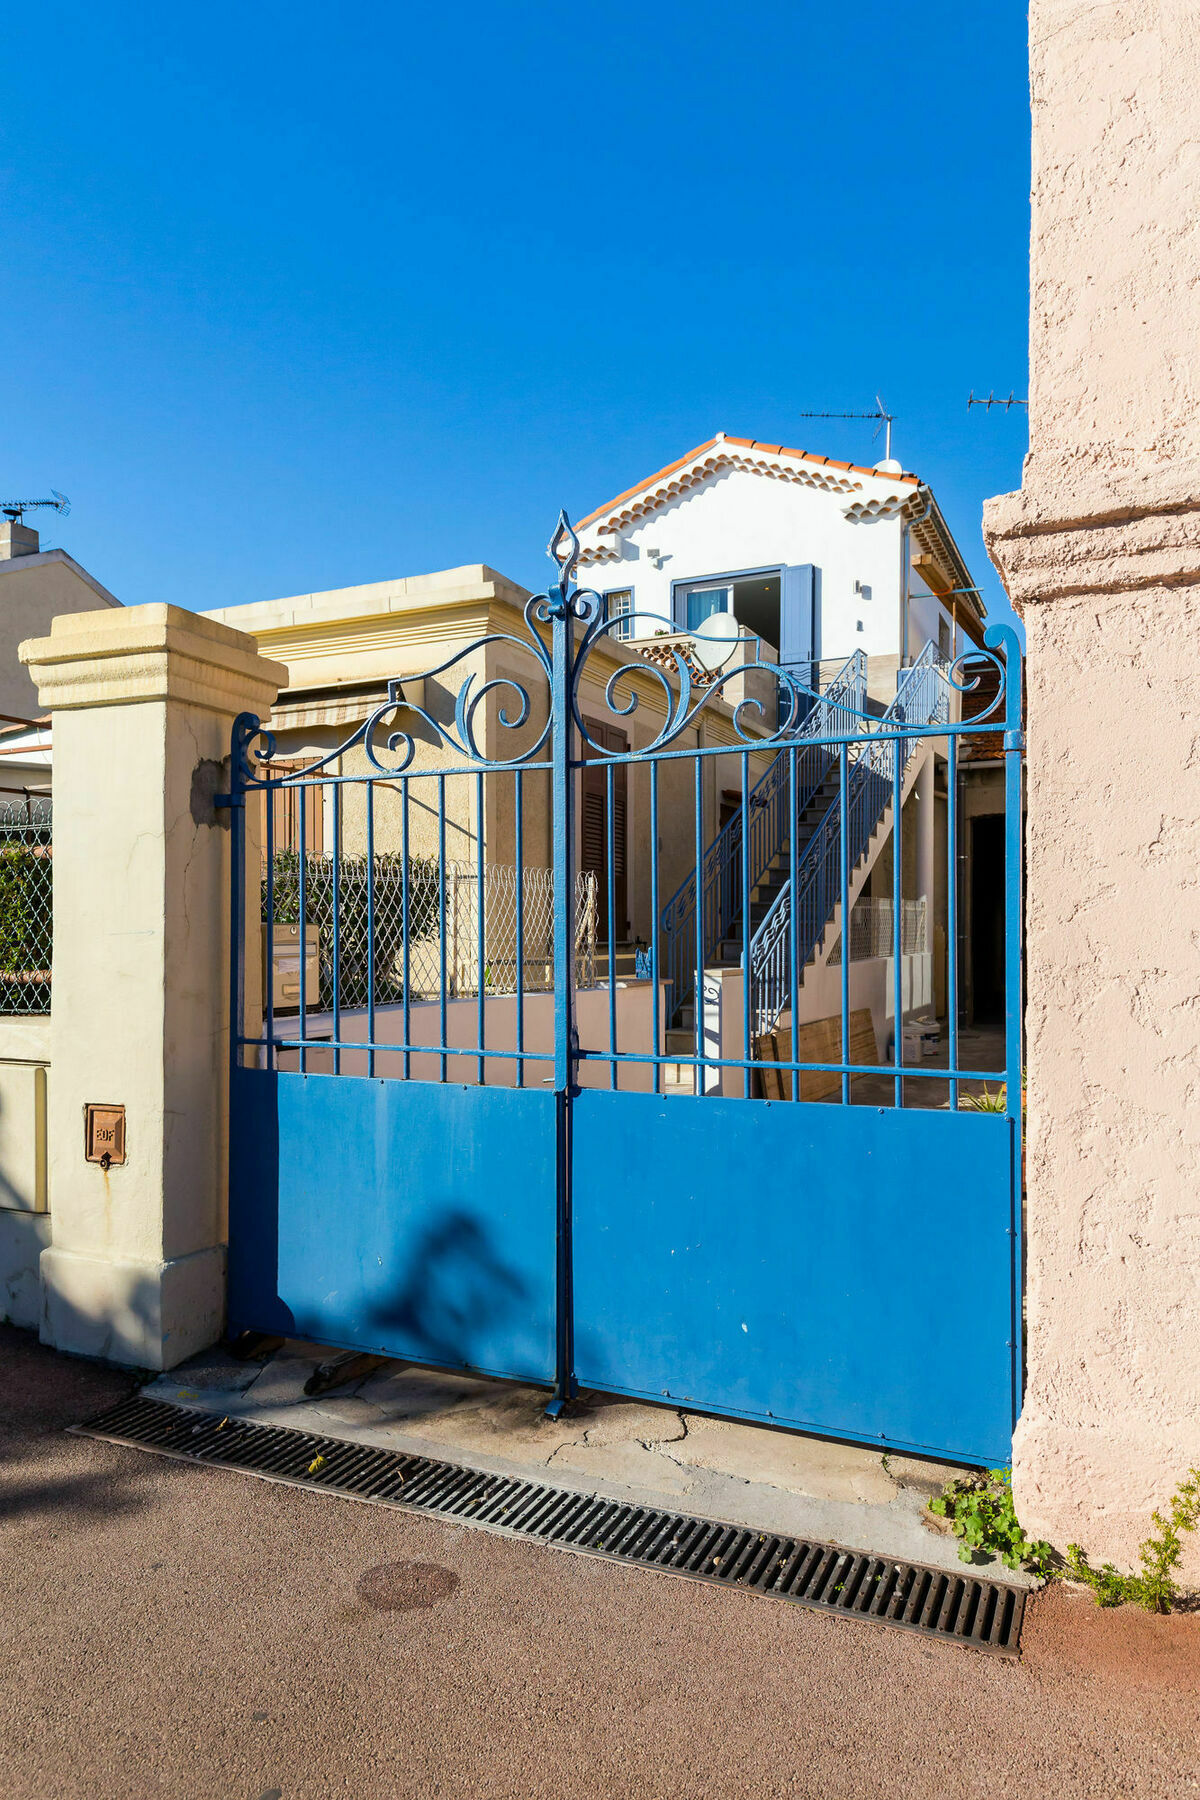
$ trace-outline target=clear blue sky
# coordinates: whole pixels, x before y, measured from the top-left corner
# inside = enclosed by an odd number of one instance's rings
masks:
[[[982,498],[1019,485],[1025,414],[967,413],[969,389],[1025,392],[1028,147],[1024,9],[1014,4],[810,7],[786,0],[678,4],[317,5],[263,0],[160,7],[48,2],[5,23],[7,84],[2,119],[5,359],[0,497],[65,490],[71,517],[31,516],[128,604],[163,599],[198,609],[483,561],[532,586],[546,580],[542,551],[560,503],[578,516],[719,430],[868,462],[883,454],[867,426],[799,419],[803,409],[870,407],[877,389],[898,416],[894,452],[932,484],[991,605],[1000,594],[978,534]]]

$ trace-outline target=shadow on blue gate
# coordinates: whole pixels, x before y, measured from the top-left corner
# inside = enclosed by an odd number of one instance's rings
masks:
[[[422,1231],[411,1248],[404,1280],[394,1298],[372,1309],[371,1324],[404,1345],[404,1354],[416,1360],[457,1368],[486,1365],[497,1340],[511,1336],[528,1315],[533,1296],[527,1281],[498,1254],[486,1225],[465,1210],[450,1210]]]

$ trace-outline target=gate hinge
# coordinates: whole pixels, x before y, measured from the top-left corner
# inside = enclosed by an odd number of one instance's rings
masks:
[[[244,805],[244,795],[240,793],[215,794],[212,804],[218,810],[231,808]]]
[[[1003,741],[1003,747],[1005,751],[1014,751],[1023,752],[1026,747],[1024,730],[1013,729],[1005,731]]]

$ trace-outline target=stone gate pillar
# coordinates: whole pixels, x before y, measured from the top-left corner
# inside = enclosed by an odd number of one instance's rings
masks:
[[[1027,1529],[1129,1567],[1150,1516],[1200,1454],[1200,221],[1200,9],[1163,0],[1131,0],[1120,8],[1085,0],[1033,0],[1030,16],[1033,164],[1030,445],[1021,491],[989,502],[984,523],[990,551],[1026,626],[1028,649],[1028,1386],[1013,1459],[1017,1506]]]
[[[53,712],[54,935],[48,1147],[53,1242],[41,1255],[43,1340],[61,1349],[152,1368],[170,1367],[219,1337],[223,1325],[228,1045],[229,815],[214,810],[213,795],[227,787],[230,723],[241,710],[267,713],[287,672],[259,655],[252,637],[172,606],[145,606],[55,618],[50,636],[21,645],[44,708]],[[108,1168],[86,1158],[85,1109],[95,1104],[124,1110],[125,1160]]]

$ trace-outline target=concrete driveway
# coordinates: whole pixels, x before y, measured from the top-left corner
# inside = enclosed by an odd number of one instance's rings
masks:
[[[63,1430],[125,1392],[129,1377],[54,1356],[23,1334],[0,1329],[0,1789],[8,1800],[326,1800],[330,1797],[467,1796],[472,1800],[637,1796],[724,1800],[736,1795],[990,1797],[1185,1796],[1200,1789],[1200,1617],[1101,1612],[1057,1589],[1032,1601],[1019,1663],[436,1522],[64,1435]]]

